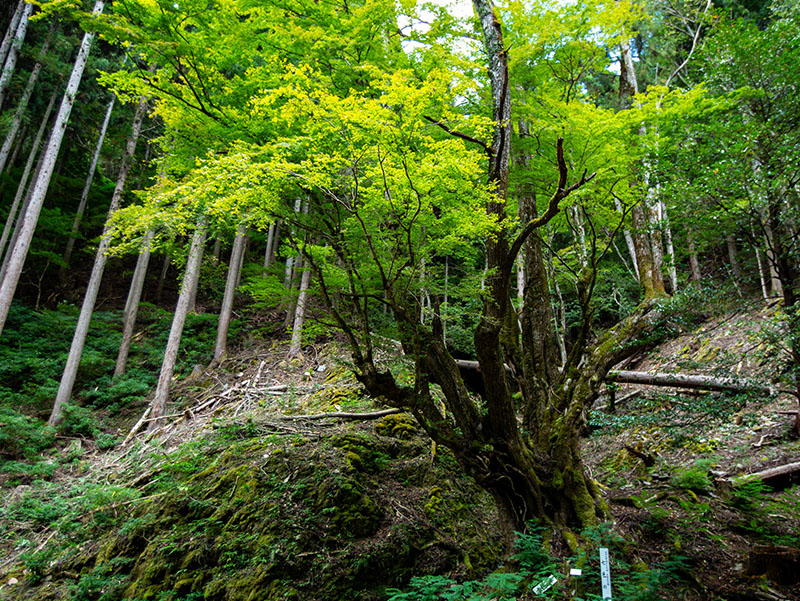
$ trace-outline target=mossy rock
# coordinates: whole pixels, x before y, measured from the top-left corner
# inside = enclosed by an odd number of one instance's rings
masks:
[[[212,447],[207,450],[198,445],[177,451],[173,463],[162,464],[147,494],[155,496],[127,505],[127,510],[77,534],[71,547],[52,551],[58,561],[43,563],[42,583],[21,583],[14,599],[68,599],[83,576],[96,573],[113,582],[119,593],[113,601],[200,598],[206,601],[267,601],[293,599],[372,601],[384,597],[385,587],[404,587],[412,575],[434,572],[468,576],[495,563],[503,547],[491,498],[458,470],[445,451],[432,455],[429,441],[420,437],[380,436],[372,433],[372,424],[357,424],[319,441],[308,437],[297,447],[290,438],[264,440],[256,436],[234,441],[218,430]],[[70,558],[81,565],[69,570],[65,568]]]
[[[418,426],[415,419],[407,413],[400,413],[385,416],[376,422],[375,427],[375,432],[382,436],[398,438],[404,440],[410,439],[416,435],[418,431]]]
[[[376,438],[365,435],[351,433],[334,436],[330,440],[331,446],[345,451],[345,461],[349,469],[360,472],[364,472],[372,474],[377,472],[390,461],[390,456]]]

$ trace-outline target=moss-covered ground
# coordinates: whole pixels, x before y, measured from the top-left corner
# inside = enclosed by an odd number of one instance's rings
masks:
[[[430,443],[417,436],[408,417],[392,415],[378,422],[328,428],[275,427],[261,422],[217,423],[211,432],[168,453],[153,447],[136,449],[119,460],[145,467],[101,474],[88,471],[66,492],[54,482],[19,487],[4,509],[3,547],[14,560],[1,567],[5,584],[0,596],[10,600],[80,599],[127,600],[350,600],[382,598],[385,587],[401,587],[414,575],[433,572],[470,577],[493,566],[502,552],[491,500],[458,472],[446,452],[432,453]],[[33,546],[28,538],[44,527],[50,530],[45,544]]]

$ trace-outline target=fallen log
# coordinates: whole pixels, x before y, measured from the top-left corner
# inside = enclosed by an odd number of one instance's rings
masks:
[[[458,367],[463,369],[472,370],[480,372],[480,364],[477,360],[473,360],[455,359],[454,361]],[[505,371],[511,374],[512,368],[508,364],[504,364]]]
[[[680,388],[741,392],[747,391],[760,392],[771,395],[781,392],[790,392],[785,390],[761,384],[750,380],[728,377],[719,377],[703,375],[692,375],[676,373],[655,373],[621,370],[614,370],[607,375],[606,380],[618,383],[648,385]]]
[[[759,481],[776,489],[783,489],[794,483],[800,483],[800,461],[787,464],[767,469],[762,471],[729,479],[731,484],[735,488],[755,481]]]
[[[283,415],[279,419],[288,420],[314,420],[332,418],[340,419],[363,420],[371,420],[380,418],[384,416],[401,413],[401,409],[394,408],[373,412],[358,413],[346,412],[325,412],[316,414],[304,415]]]

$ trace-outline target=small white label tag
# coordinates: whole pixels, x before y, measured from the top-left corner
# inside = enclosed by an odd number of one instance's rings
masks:
[[[581,576],[582,574],[582,569],[572,568],[570,570],[569,576],[574,577]]]
[[[541,582],[532,589],[534,594],[538,595],[543,593],[548,590],[557,582],[557,578],[551,574],[549,577]]]
[[[612,599],[611,590],[610,567],[608,548],[599,548],[600,562],[600,570],[602,589],[602,599]]]

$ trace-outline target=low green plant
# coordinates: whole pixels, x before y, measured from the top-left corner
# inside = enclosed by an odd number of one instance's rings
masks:
[[[560,572],[562,563],[545,551],[540,531],[534,528],[529,534],[518,534],[516,543],[517,553],[512,557],[518,567],[518,571],[497,571],[480,580],[460,582],[438,575],[411,578],[407,592],[388,588],[389,601],[511,601],[533,595],[537,598],[557,599],[563,596],[567,582]],[[612,550],[611,584],[615,599],[622,601],[656,601],[661,600],[664,586],[677,581],[681,572],[687,569],[686,559],[680,556],[670,556],[651,568],[641,564],[631,565],[624,559],[627,543],[606,524],[585,530],[581,535],[584,544],[575,556],[568,559],[567,564],[581,567],[583,573],[577,585],[580,596],[571,597],[577,601],[600,600],[600,571],[598,547],[606,547]]]
[[[736,487],[731,491],[730,500],[731,505],[743,511],[753,511],[757,509],[758,503],[764,500],[766,494],[773,489],[759,479],[746,482]]]
[[[704,493],[709,491],[712,486],[708,473],[709,468],[714,464],[714,460],[711,458],[696,459],[691,466],[677,470],[671,479],[671,483],[677,488],[688,490],[699,493]]]
[[[53,429],[48,427],[41,421],[27,416],[11,408],[5,407],[0,407],[0,447],[3,451],[1,455],[8,459],[31,459],[35,457],[44,449],[51,445],[54,439],[55,433]]]

